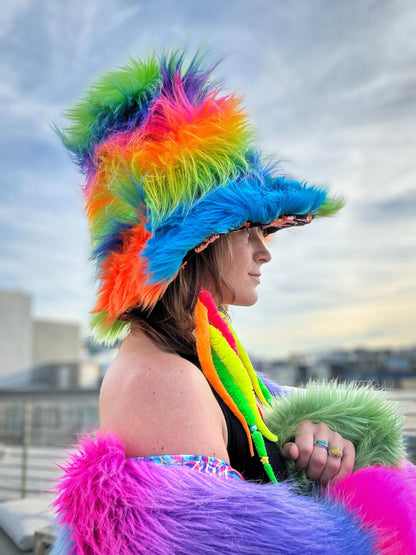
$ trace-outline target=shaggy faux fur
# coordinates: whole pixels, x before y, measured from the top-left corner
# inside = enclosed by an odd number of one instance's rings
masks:
[[[391,555],[415,555],[416,551],[416,467],[405,461],[399,468],[389,469],[382,467],[374,467],[363,469],[355,473],[332,488],[329,493],[330,498],[341,502],[354,514],[360,517],[364,525],[368,529],[378,530],[376,549],[379,553]]]
[[[367,385],[353,383],[343,384],[332,382],[330,383],[310,383],[303,389],[292,389],[289,394],[276,398],[270,410],[264,412],[265,421],[268,426],[279,438],[278,442],[280,446],[293,438],[300,423],[307,420],[317,423],[322,422],[352,442],[356,449],[355,470],[372,465],[398,466],[405,455],[402,436],[403,424],[403,417],[395,403],[387,399],[386,394]],[[292,477],[300,477],[293,467],[289,463],[289,471]]]
[[[225,92],[211,76],[214,67],[208,67],[201,56],[196,56],[186,65],[183,53],[173,52],[159,57],[154,55],[143,61],[134,60],[97,80],[82,99],[68,112],[69,126],[57,132],[77,163],[85,174],[85,207],[89,222],[92,252],[100,282],[92,325],[99,337],[112,343],[127,324],[118,318],[133,306],[152,307],[179,270],[186,254],[210,236],[236,230],[245,222],[279,225],[274,221],[281,215],[325,216],[336,212],[342,205],[342,201],[329,197],[325,189],[282,176],[275,166],[260,156],[253,142],[254,133],[239,97]]]
[[[294,555],[336,554],[345,555],[415,555],[416,549],[416,468],[406,461],[398,468],[375,467],[363,469],[346,478],[333,487],[321,498],[301,496],[288,484],[258,485],[234,479],[223,479],[178,466],[160,466],[149,462],[126,459],[119,441],[113,437],[98,435],[97,440],[86,438],[77,453],[71,456],[59,485],[55,504],[60,522],[61,530],[53,555],[87,554],[116,555],[151,553],[155,555],[232,554],[252,555],[256,553]]]
[[[192,555],[196,553],[206,555],[252,555],[256,553],[294,555],[334,555],[371,555],[376,537],[370,532],[365,532],[355,517],[336,503],[296,495],[289,485],[257,485],[235,479],[226,480],[177,466],[160,466],[150,463],[127,460],[117,439],[98,437],[96,443],[91,439],[84,440],[79,452],[70,458],[59,486],[59,494],[55,503],[63,531],[53,551],[54,555],[84,554],[115,555],[140,554],[165,555]]]

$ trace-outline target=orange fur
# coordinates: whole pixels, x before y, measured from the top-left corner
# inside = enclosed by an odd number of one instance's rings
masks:
[[[221,99],[208,98],[198,109],[194,109],[191,113],[182,111],[173,103],[163,106],[162,117],[155,116],[150,124],[128,134],[119,133],[96,148],[97,172],[90,185],[94,188],[98,184],[104,185],[116,176],[129,172],[144,179],[144,185],[148,195],[157,204],[170,195],[181,197],[196,186],[194,172],[207,174],[203,180],[208,186],[212,175],[213,168],[204,170],[204,163],[211,164],[213,159],[219,170],[230,176],[235,170],[236,159],[241,158],[237,164],[241,170],[246,164],[245,155],[251,134],[248,126],[246,114],[242,111],[237,98],[231,96]],[[195,164],[197,158],[199,163],[198,170]],[[187,182],[182,181],[188,176]]]
[[[138,255],[144,248],[147,241],[151,236],[150,232],[146,230],[143,222],[133,227],[124,234],[124,242],[122,250],[110,254],[103,263],[101,272],[99,276],[102,282],[98,292],[98,300],[92,312],[108,311],[105,326],[110,324],[127,310],[139,304],[142,308],[154,306],[168,284],[160,284],[148,285],[149,274],[146,261]]]

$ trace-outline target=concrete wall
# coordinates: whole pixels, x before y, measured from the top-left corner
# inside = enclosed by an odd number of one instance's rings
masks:
[[[25,293],[10,291],[0,291],[0,378],[11,374],[15,374],[21,371],[28,371],[31,366],[32,360],[32,331],[31,308],[31,297]]]
[[[33,353],[32,362],[35,367],[40,365],[47,364],[70,363],[79,361],[81,353],[80,352],[80,329],[79,325],[49,321],[35,320],[33,323]]]

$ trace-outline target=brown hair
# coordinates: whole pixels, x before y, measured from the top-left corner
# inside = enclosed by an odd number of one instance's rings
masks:
[[[123,319],[139,327],[155,344],[164,349],[174,351],[183,356],[196,356],[196,351],[194,331],[195,327],[194,312],[201,286],[209,280],[210,290],[220,302],[220,308],[226,312],[226,306],[221,304],[224,291],[228,290],[233,294],[232,288],[227,282],[223,275],[223,267],[231,258],[231,247],[228,234],[221,236],[200,253],[190,251],[185,259],[186,264],[178,273],[174,280],[169,284],[164,294],[152,309],[146,310],[137,307],[132,309],[125,314]]]

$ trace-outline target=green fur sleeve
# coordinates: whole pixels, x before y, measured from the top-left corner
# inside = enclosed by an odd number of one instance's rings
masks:
[[[395,403],[387,399],[386,394],[369,386],[355,383],[341,384],[333,382],[330,383],[310,383],[303,389],[293,389],[287,397],[277,397],[272,401],[272,405],[265,415],[265,421],[270,430],[278,436],[279,447],[296,436],[298,425],[305,420],[315,423],[324,423],[354,444],[356,451],[355,470],[372,465],[397,466],[405,455],[402,433],[404,420]],[[289,467],[289,474],[293,473]]]

